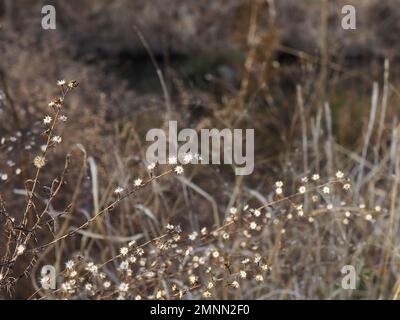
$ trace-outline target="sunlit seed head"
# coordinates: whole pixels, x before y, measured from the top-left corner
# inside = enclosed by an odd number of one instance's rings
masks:
[[[125,188],[123,188],[119,186],[120,187],[118,187],[114,190],[114,194],[115,194],[119,195],[123,193],[124,189]]]
[[[174,169],[175,172],[179,175],[183,173],[184,171],[183,167],[181,166],[176,166]]]
[[[124,247],[120,248],[120,253],[122,256],[126,256],[127,255],[129,251],[127,247]]]
[[[264,279],[265,278],[261,275],[259,274],[255,276],[255,280],[258,282],[262,282]]]
[[[16,253],[17,255],[21,255],[25,252],[26,248],[25,245],[21,244],[16,248]]]
[[[282,188],[283,186],[283,182],[281,181],[277,181],[276,183],[275,181],[275,186],[278,188]]]
[[[43,119],[43,123],[46,124],[50,124],[52,121],[52,117],[48,115]]]
[[[33,162],[36,168],[37,167],[39,169],[43,167],[44,167],[44,166],[46,162],[44,157],[42,156],[37,156],[34,158],[34,162]]]
[[[318,181],[320,179],[320,175],[318,174],[313,174],[312,177],[313,182],[314,181]]]
[[[304,194],[306,191],[306,187],[304,186],[302,186],[298,189],[299,193]]]
[[[341,179],[344,177],[344,173],[341,171],[337,171],[336,174],[336,178]]]
[[[156,167],[156,164],[155,163],[151,163],[147,166],[147,170],[151,171],[152,170]]]
[[[60,136],[53,136],[51,140],[52,142],[57,143],[61,143],[62,139]]]

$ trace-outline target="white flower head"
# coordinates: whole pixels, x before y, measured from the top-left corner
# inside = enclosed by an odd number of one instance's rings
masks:
[[[25,251],[26,248],[25,245],[21,244],[17,247],[16,252],[17,255],[22,255]]]
[[[183,167],[181,166],[176,166],[174,170],[178,175],[182,174],[184,171]]]
[[[45,164],[45,158],[42,156],[36,156],[34,159],[34,164],[38,169],[42,168]]]
[[[122,256],[126,256],[127,255],[129,251],[127,247],[124,247],[120,248],[120,253]]]
[[[339,180],[340,179],[344,177],[344,173],[342,171],[338,171],[336,172],[336,176]]]
[[[52,120],[52,117],[48,115],[43,119],[43,123],[46,124],[50,124]]]
[[[305,186],[301,186],[302,187],[299,187],[298,191],[300,192],[298,193],[304,194],[306,191],[306,187]]]
[[[57,143],[61,143],[62,139],[60,136],[53,136],[51,140],[53,141],[51,142]]]
[[[121,187],[117,187],[114,191],[114,193],[120,195],[124,190],[125,189]]]
[[[281,181],[277,181],[276,183],[275,181],[275,186],[279,188],[282,188],[283,186],[283,182]]]
[[[193,159],[193,155],[190,153],[186,153],[188,154],[185,154],[183,159],[183,163],[186,164],[190,163]]]
[[[156,167],[156,163],[152,162],[154,163],[150,163],[147,167],[147,168],[150,172],[152,170]]]
[[[67,269],[72,269],[74,266],[74,261],[70,260],[65,263],[67,264],[65,264]]]

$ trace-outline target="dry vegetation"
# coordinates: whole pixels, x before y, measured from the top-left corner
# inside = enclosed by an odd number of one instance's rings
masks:
[[[358,30],[347,33],[340,28],[340,0],[324,8],[324,1],[240,1],[203,2],[174,0],[166,7],[163,1],[120,1],[56,2],[58,31],[43,31],[40,27],[42,1],[1,2],[0,12],[0,297],[28,299],[361,299],[398,299],[400,295],[399,233],[400,133],[397,75],[399,58],[396,40],[400,14],[395,1],[358,1]],[[183,128],[255,128],[255,172],[249,176],[236,176],[230,165],[151,165],[144,160],[146,149],[145,133],[150,129],[162,127],[172,118]],[[358,273],[357,290],[343,290],[341,268],[346,265],[354,265]],[[45,265],[53,265],[57,271],[57,289],[45,290],[40,286],[50,280],[39,271]]]

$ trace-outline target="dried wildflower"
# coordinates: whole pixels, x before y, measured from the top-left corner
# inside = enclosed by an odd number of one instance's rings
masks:
[[[134,181],[134,186],[139,187],[137,186],[141,186],[143,181],[141,181],[143,180],[139,178]]]
[[[156,167],[156,163],[150,163],[147,167],[147,168],[150,172],[152,170]]]
[[[349,183],[347,183],[343,185],[343,189],[347,191],[350,190],[351,186]]]
[[[255,230],[257,227],[257,223],[253,221],[254,222],[251,222],[249,226],[251,228],[249,229]]]
[[[305,186],[301,186],[302,187],[299,187],[298,191],[300,192],[298,193],[304,194],[306,191],[306,187]]]
[[[262,282],[264,279],[265,278],[261,275],[259,274],[255,276],[255,280],[258,282]]]
[[[39,156],[39,155],[35,157],[33,162],[36,168],[37,167],[39,169],[43,167],[44,167],[45,163],[45,158],[43,156]]]
[[[122,270],[128,270],[129,266],[129,262],[125,260],[126,261],[123,261],[121,262],[119,267],[121,271]]]
[[[183,163],[186,164],[190,163],[193,159],[193,155],[190,153],[188,153],[184,155],[183,159]]]
[[[66,81],[64,80],[58,80],[57,84],[58,86],[62,86],[66,84]]]
[[[336,178],[341,179],[344,177],[344,173],[341,171],[337,171],[336,174]]]
[[[368,221],[372,221],[373,218],[371,214],[367,214],[365,217],[366,220]]]
[[[67,116],[63,115],[61,115],[60,117],[59,115],[59,120],[63,122],[66,122],[67,120]]]
[[[210,298],[211,297],[211,293],[208,291],[204,291],[206,292],[203,292],[202,296],[205,298]]]
[[[74,261],[70,260],[65,263],[67,264],[65,264],[67,269],[72,269],[74,266]]]
[[[50,124],[52,121],[52,117],[48,115],[43,119],[43,123],[46,124]]]
[[[233,281],[231,284],[232,287],[236,289],[240,287],[238,286],[240,286],[238,281]]]
[[[188,236],[190,240],[194,241],[198,236],[198,233],[195,231],[193,232]]]
[[[208,290],[209,289],[212,289],[214,287],[214,283],[213,282],[209,282],[207,285]]]
[[[106,289],[108,289],[111,285],[112,284],[108,281],[107,281],[103,283],[103,287]]]
[[[281,195],[283,193],[283,189],[279,187],[278,188],[277,187],[275,191],[277,195]]]
[[[69,277],[73,277],[72,278],[76,276],[77,276],[77,271],[74,270],[70,272]]]
[[[26,248],[25,245],[21,244],[16,248],[16,253],[17,255],[21,255],[25,252]]]
[[[190,275],[189,278],[189,283],[192,285],[196,284],[198,280],[197,276],[193,275]]]
[[[126,283],[123,282],[119,284],[118,289],[121,292],[127,292],[129,289],[129,285]]]
[[[132,246],[136,245],[136,242],[137,241],[133,240],[128,243],[128,247],[132,247]]]
[[[329,194],[330,192],[330,188],[327,186],[323,187],[323,190],[322,190],[324,194]]]
[[[118,187],[114,190],[114,194],[121,195],[119,194],[123,193],[124,189],[125,188],[119,187]]]
[[[247,275],[246,271],[242,270],[239,272],[239,274],[240,278],[245,279],[246,279]]]
[[[183,173],[184,171],[183,167],[181,166],[176,166],[174,169],[175,172],[179,175]]]
[[[120,253],[122,256],[126,256],[127,255],[129,251],[127,247],[124,247],[120,248]]]
[[[342,222],[343,222],[343,224],[347,225],[349,223],[349,219],[345,218],[344,218]]]
[[[320,179],[320,175],[318,174],[313,174],[312,177],[313,182],[314,181],[318,181]]]
[[[53,136],[51,140],[52,142],[57,143],[61,143],[62,139],[60,136]]]
[[[67,83],[68,88],[72,89],[77,87],[79,84],[76,80],[72,80],[68,82],[68,85]]]
[[[276,183],[275,181],[275,186],[278,188],[282,188],[283,186],[283,182],[281,181],[277,181]]]

